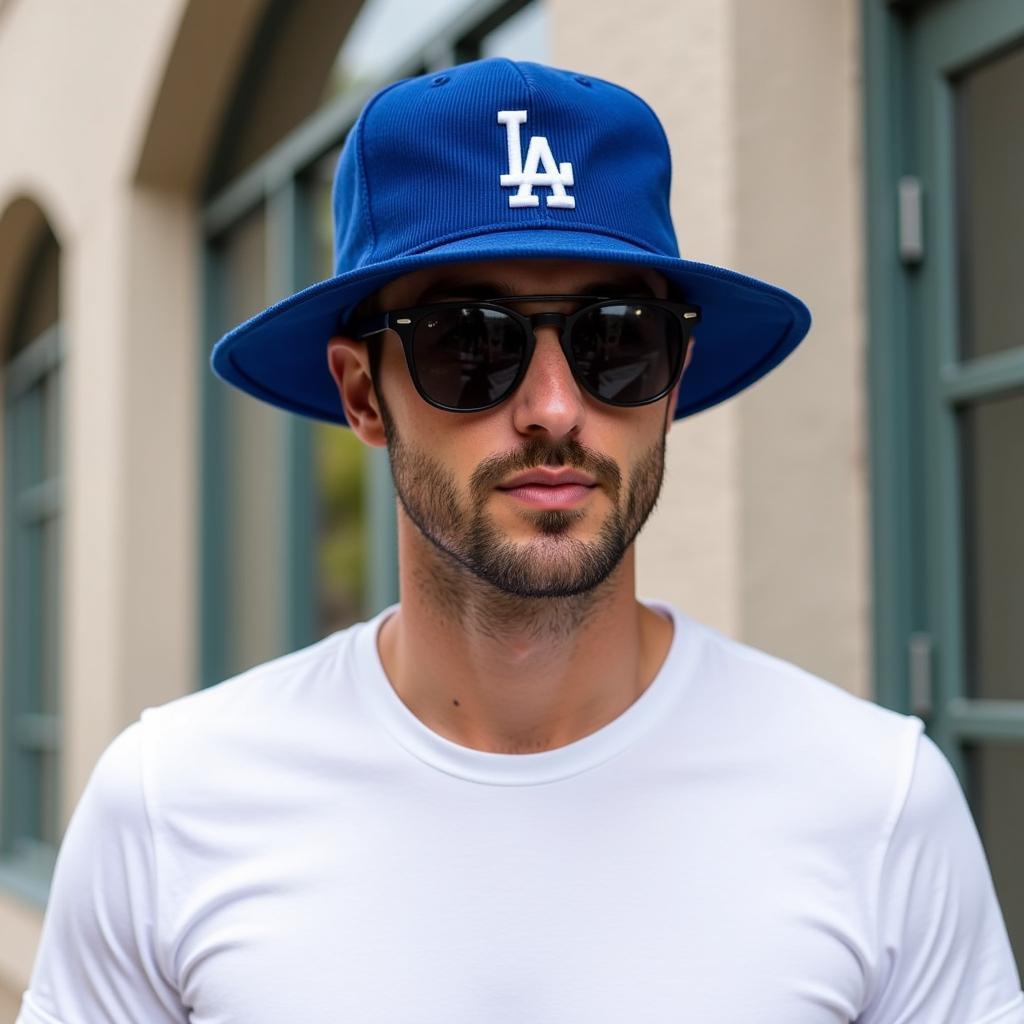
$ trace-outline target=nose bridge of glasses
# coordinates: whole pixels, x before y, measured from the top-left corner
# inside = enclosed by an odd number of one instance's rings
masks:
[[[560,333],[564,331],[567,315],[562,313],[554,312],[541,312],[528,315],[533,330],[543,327],[554,327],[558,329]]]

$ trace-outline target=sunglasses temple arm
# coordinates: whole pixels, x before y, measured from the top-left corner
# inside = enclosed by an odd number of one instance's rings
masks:
[[[362,320],[352,328],[353,336],[360,340],[382,333],[389,328],[389,315],[387,312],[375,315]]]

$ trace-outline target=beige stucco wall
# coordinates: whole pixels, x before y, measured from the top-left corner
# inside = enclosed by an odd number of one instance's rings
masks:
[[[753,273],[788,287],[809,302],[817,323],[806,343],[766,380],[737,400],[674,425],[665,495],[640,547],[641,591],[675,601],[701,619],[863,693],[868,686],[866,471],[864,460],[860,177],[856,0],[632,0],[627,20],[620,5],[583,0],[550,0],[553,62],[615,78],[647,97],[664,119],[675,151],[674,213],[684,255]],[[198,253],[193,189],[219,112],[262,0],[220,0],[186,9],[186,0],[84,5],[52,0],[10,0],[0,8],[0,212],[26,194],[45,212],[62,245],[62,306],[67,339],[65,578],[63,637],[65,731],[64,816],[66,821],[102,748],[141,709],[189,689],[196,655]],[[27,983],[40,923],[40,910],[0,888],[0,1022],[13,1020],[18,995]],[[215,42],[221,59],[191,66],[170,54]]]
[[[736,83],[730,61],[734,31],[734,6],[725,0],[633,0],[629,18],[623,18],[620,5],[596,5],[584,0],[565,0],[553,6],[554,62],[605,77],[633,89],[650,103],[664,123],[673,151],[672,212],[683,257],[734,266],[736,252],[735,159],[733,136]],[[684,610],[733,635],[740,635],[742,616],[737,588],[740,577],[738,416],[734,404],[727,403],[674,424],[669,436],[665,485],[659,505],[638,542],[639,593],[677,602]]]
[[[664,121],[674,152],[673,214],[683,256],[726,266],[776,283],[799,295],[811,309],[815,323],[808,338],[780,367],[736,399],[676,424],[670,436],[667,479],[662,501],[639,544],[640,592],[677,601],[685,610],[729,633],[863,694],[869,690],[867,483],[864,422],[865,350],[860,193],[861,184],[858,9],[856,0],[772,0],[631,0],[627,19],[618,5],[596,5],[588,0],[561,0],[553,6],[556,62],[623,82],[649,100]]]
[[[865,695],[870,689],[868,482],[866,415],[866,299],[864,294],[861,194],[859,4],[853,0],[823,4],[810,0],[785,0],[768,5],[744,0],[736,40],[739,111],[736,160],[740,171],[737,193],[738,255],[742,270],[790,285],[807,302],[815,319],[811,335],[786,363],[739,402],[744,499],[741,503],[743,640],[771,650]]]

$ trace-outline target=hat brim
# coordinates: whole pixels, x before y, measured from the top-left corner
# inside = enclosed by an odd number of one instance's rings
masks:
[[[468,261],[557,258],[630,264],[653,268],[663,274],[683,301],[700,306],[702,313],[691,362],[683,378],[674,418],[678,419],[710,408],[747,387],[780,363],[807,334],[811,320],[807,306],[792,294],[768,283],[720,267],[653,253],[614,237],[575,230],[506,230],[468,237],[413,254],[370,265],[321,281],[275,304],[228,332],[214,347],[210,362],[218,376],[261,400],[311,418],[346,425],[343,409],[326,361],[328,339],[340,333],[354,306],[393,279],[431,266]]]

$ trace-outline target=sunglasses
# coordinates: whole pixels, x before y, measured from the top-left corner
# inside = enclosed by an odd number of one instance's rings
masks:
[[[511,396],[524,378],[536,345],[535,329],[544,325],[559,328],[561,348],[576,380],[587,393],[612,406],[631,407],[649,404],[667,395],[679,380],[687,348],[692,340],[691,327],[700,320],[700,307],[655,298],[614,298],[577,294],[502,297],[498,300],[449,301],[381,313],[356,324],[351,334],[358,339],[372,339],[390,328],[399,335],[414,385],[423,399],[439,409],[455,412],[477,412],[492,408]],[[508,307],[513,303],[585,303],[573,313],[542,312],[524,315]]]

